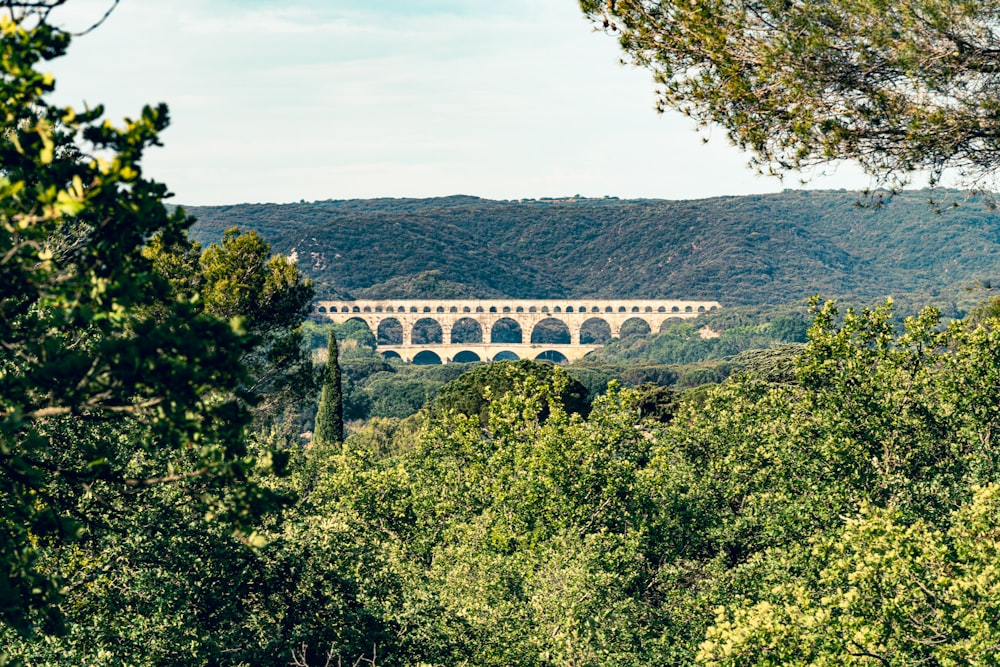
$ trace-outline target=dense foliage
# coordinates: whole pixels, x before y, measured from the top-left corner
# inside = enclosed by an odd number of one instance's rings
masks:
[[[1000,339],[994,326],[971,328],[959,322],[943,328],[932,310],[895,332],[889,307],[838,316],[835,308],[821,307],[791,377],[776,382],[759,373],[733,377],[699,402],[680,400],[662,420],[642,413],[639,392],[612,387],[586,417],[567,413],[558,398],[568,379],[559,368],[544,377],[520,376],[513,391],[490,401],[485,424],[479,414],[432,411],[417,425],[376,424],[349,439],[345,449],[322,456],[328,472],[311,493],[325,499],[324,515],[357,522],[370,565],[352,601],[366,606],[382,664],[800,664],[847,664],[877,655],[890,664],[908,664],[930,655],[966,663],[984,659],[1000,632],[989,610],[997,574],[991,569],[997,476],[995,395]],[[345,659],[371,654],[367,643],[335,647]],[[317,657],[328,647],[316,639]]]
[[[259,458],[247,449],[244,432],[250,420],[251,374],[241,360],[253,351],[256,340],[228,321],[212,315],[162,275],[142,250],[155,235],[167,246],[183,246],[190,221],[180,210],[169,214],[162,203],[166,188],[143,177],[139,160],[167,123],[166,107],[148,108],[119,127],[103,119],[101,107],[79,112],[47,102],[54,81],[39,68],[65,51],[70,38],[43,21],[50,2],[0,4],[0,251],[0,622],[25,634],[58,632],[68,609],[62,603],[72,586],[89,583],[84,572],[108,555],[98,544],[112,524],[138,540],[151,529],[136,518],[152,504],[185,507],[190,525],[248,538],[254,517],[273,504],[274,496],[250,477],[280,462],[279,456]],[[54,553],[85,562],[78,568],[53,564]],[[227,528],[205,526],[204,519],[225,518]],[[83,556],[84,544],[95,549]]]
[[[315,280],[319,297],[490,297],[502,294],[522,298],[575,297],[702,298],[719,300],[723,305],[801,303],[816,293],[865,305],[893,295],[900,309],[912,315],[929,302],[939,306],[946,316],[961,316],[984,295],[966,290],[976,281],[992,282],[1000,272],[1000,243],[996,237],[997,213],[975,198],[954,209],[937,210],[927,198],[963,197],[958,193],[902,192],[880,207],[859,207],[856,192],[790,191],[784,193],[687,201],[592,199],[497,201],[465,197],[418,200],[349,200],[280,205],[266,204],[192,208],[199,221],[192,232],[204,242],[214,240],[232,225],[259,231],[280,253],[296,255],[301,270]]]
[[[37,65],[64,52],[69,39],[45,20],[65,0],[0,1],[0,662],[26,665],[994,665],[1000,640],[1000,320],[992,298],[973,310],[968,321],[944,321],[933,307],[899,324],[890,303],[873,311],[811,305],[812,327],[794,309],[736,308],[611,345],[602,357],[569,369],[532,361],[402,368],[373,355],[375,340],[363,323],[301,326],[313,291],[292,260],[272,252],[257,232],[222,229],[204,252],[184,237],[191,220],[182,211],[167,212],[164,187],[143,178],[137,161],[167,122],[165,108],[148,109],[121,129],[101,120],[100,110],[78,113],[51,105],[52,82]],[[662,225],[663,202],[535,202],[563,224],[535,232],[566,258],[572,279],[603,281],[610,290],[657,273],[626,275],[612,261],[646,253],[628,223],[648,215],[663,233],[645,238],[651,254],[673,263],[670,249],[649,241],[675,232]],[[432,216],[421,201],[331,202],[306,208],[323,218],[323,207],[367,222],[453,218],[495,243],[478,257],[499,271],[475,289],[562,289],[497,247],[523,233],[517,214],[501,225],[504,206],[467,198],[439,201]],[[962,232],[922,258],[960,252],[947,267],[989,268],[961,254],[970,242],[989,247],[985,209],[966,206]],[[800,245],[826,246],[844,276],[862,266],[906,265],[909,257],[866,258],[866,265],[830,240],[838,235],[863,235],[858,229],[816,226]],[[564,242],[622,243],[591,270]],[[399,289],[461,289],[461,283],[428,274],[395,282]],[[315,406],[319,386],[308,351],[327,344],[326,383]],[[806,218],[811,204],[842,201],[830,194],[792,195]],[[728,274],[701,262],[701,272],[722,283],[745,273],[747,264]],[[791,250],[799,228],[774,225],[776,240]],[[903,239],[887,228],[872,232],[883,251]],[[359,263],[359,282],[385,270]],[[797,283],[772,271],[773,289]],[[332,256],[309,256],[314,271]],[[608,235],[607,219],[616,219],[618,235]]]
[[[486,398],[486,411],[450,409],[448,400],[410,420],[374,420],[339,446],[314,446],[297,455],[287,488],[297,491],[298,503],[270,522],[268,546],[232,561],[224,541],[172,534],[176,556],[197,556],[186,568],[159,554],[155,571],[175,571],[173,591],[188,603],[174,607],[162,594],[142,597],[143,583],[92,586],[76,591],[72,600],[87,613],[76,636],[37,645],[14,645],[39,661],[48,656],[102,655],[104,663],[245,664],[371,660],[381,665],[434,664],[504,665],[793,664],[988,664],[1000,635],[996,609],[1000,459],[997,455],[996,377],[1000,376],[1000,321],[942,326],[932,309],[895,331],[889,307],[842,315],[828,305],[816,309],[814,323],[790,374],[777,381],[761,372],[735,376],[702,397],[662,395],[612,385],[585,416],[565,411],[561,398],[572,381],[563,369],[505,362],[454,385]],[[124,600],[135,608],[160,610],[150,623],[122,627],[113,608]],[[494,393],[494,379],[512,388]],[[140,645],[158,651],[141,658]]]

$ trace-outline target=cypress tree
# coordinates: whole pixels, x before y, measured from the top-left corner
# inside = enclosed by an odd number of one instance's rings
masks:
[[[314,429],[313,442],[322,445],[343,441],[343,417],[341,375],[338,359],[338,345],[332,328],[331,328],[328,346],[328,361],[325,369]]]

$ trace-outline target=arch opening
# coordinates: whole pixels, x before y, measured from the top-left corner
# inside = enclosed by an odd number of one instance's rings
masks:
[[[565,364],[569,362],[566,356],[559,352],[554,350],[547,350],[536,356],[535,359],[541,361],[549,361],[558,364]]]
[[[592,317],[584,322],[581,327],[580,334],[580,344],[605,344],[611,340],[611,329],[610,324],[603,319],[598,317]]]
[[[571,341],[571,336],[568,326],[560,320],[553,318],[546,318],[537,323],[532,330],[530,343],[535,344],[545,344],[568,345]]]
[[[490,342],[495,343],[523,343],[523,333],[519,324],[514,320],[510,318],[501,318],[494,323],[491,329],[490,336]]]
[[[481,358],[475,352],[469,351],[462,351],[455,355],[452,361],[456,363],[465,363],[480,362]]]
[[[453,324],[451,332],[451,343],[467,344],[481,344],[483,341],[483,333],[481,325],[475,319],[469,318],[461,318]]]
[[[385,351],[381,353],[383,358],[387,360],[402,360],[402,358],[397,352],[389,350],[391,351]]]
[[[442,361],[439,355],[432,351],[428,350],[424,350],[415,355],[412,362],[415,365],[424,365],[441,364]]]
[[[429,318],[423,318],[415,321],[411,334],[411,344],[417,345],[436,344],[441,344],[443,341],[442,329],[440,325],[436,320]]]
[[[622,324],[620,331],[620,337],[623,339],[630,336],[645,335],[649,334],[651,330],[649,324],[644,319],[637,317],[631,317]]]
[[[686,321],[680,317],[666,317],[661,324],[659,331],[661,333],[668,331],[672,327],[677,324]]]
[[[398,319],[394,318],[385,318],[378,324],[376,340],[379,345],[401,345],[403,341],[403,328],[401,323]]]
[[[515,353],[511,351],[502,351],[493,356],[493,361],[503,361],[507,360],[516,361],[521,358]]]

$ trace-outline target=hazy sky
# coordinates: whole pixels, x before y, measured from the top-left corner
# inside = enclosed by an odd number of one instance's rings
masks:
[[[123,0],[104,25],[73,43],[68,56],[51,64],[57,78],[57,101],[73,105],[104,103],[112,119],[137,114],[144,103],[168,102],[173,123],[145,161],[147,174],[169,185],[177,203],[208,204],[464,194],[503,199],[571,195],[683,199],[773,191],[799,186],[795,176],[782,181],[756,176],[745,166],[748,157],[730,146],[722,130],[714,131],[706,145],[689,120],[677,114],[656,115],[650,73],[620,65],[616,40],[593,30],[574,0]],[[54,18],[68,30],[83,30],[105,12],[113,0],[73,0]],[[809,187],[863,187],[867,180],[845,166],[832,176],[814,179]]]

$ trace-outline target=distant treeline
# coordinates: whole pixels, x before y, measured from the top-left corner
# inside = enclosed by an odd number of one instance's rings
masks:
[[[192,235],[203,242],[215,241],[231,225],[259,231],[279,252],[295,256],[302,270],[316,281],[318,297],[455,298],[509,296],[523,298],[563,297],[710,298],[732,304],[803,303],[812,293],[870,304],[895,295],[898,313],[909,311],[907,300],[940,305],[946,316],[959,316],[986,295],[975,288],[1000,274],[1000,219],[989,203],[955,193],[938,193],[936,204],[928,191],[903,192],[876,206],[845,191],[789,191],[775,194],[686,201],[591,199],[496,201],[464,196],[430,199],[392,199],[329,201],[297,204],[251,204],[190,208],[198,221]],[[958,207],[940,206],[959,199]]]

